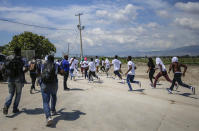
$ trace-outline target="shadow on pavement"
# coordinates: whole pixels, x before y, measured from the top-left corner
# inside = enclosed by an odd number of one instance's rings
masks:
[[[44,113],[42,108],[29,109],[23,108],[22,109],[22,110],[17,113],[15,113],[9,116],[7,116],[5,117],[12,118],[13,118],[17,116],[22,113],[24,113],[28,115],[36,115],[43,114]]]
[[[73,112],[64,112],[65,108],[63,108],[61,109],[57,112],[56,116],[53,120],[53,125],[50,127],[55,128],[56,128],[57,123],[61,120],[69,121],[73,121],[79,119],[81,115],[85,115],[87,114],[78,110],[73,110]]]
[[[193,94],[189,93],[183,93],[178,95],[184,96],[189,98],[198,99],[197,97],[191,96]]]
[[[71,88],[70,91],[84,91],[84,89],[76,88]]]

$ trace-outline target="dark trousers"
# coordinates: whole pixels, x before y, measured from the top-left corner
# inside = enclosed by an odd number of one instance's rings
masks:
[[[88,68],[86,68],[84,69],[85,73],[85,80],[88,76]]]
[[[176,80],[177,81],[179,85],[180,85],[186,88],[191,89],[191,86],[188,85],[183,83],[181,79],[181,75],[183,74],[180,73],[175,73],[174,76],[172,84],[170,88],[170,90],[173,90]]]
[[[67,86],[67,82],[69,74],[69,71],[67,71],[64,76],[63,86],[65,90],[66,89],[69,88]]]
[[[92,76],[98,78],[98,77],[95,72],[91,71],[89,71],[89,81],[90,81]]]
[[[31,73],[30,71],[30,75],[32,84],[31,89],[35,89],[35,85],[36,79],[37,77],[35,72]]]
[[[102,65],[100,69],[104,72],[105,72],[105,67],[103,66]]]
[[[153,83],[153,79],[155,79],[154,75],[155,71],[156,70],[150,70],[149,73],[149,78],[151,82],[152,83]]]
[[[172,83],[172,82],[169,77],[167,73],[167,71],[163,71],[162,74],[160,71],[155,78],[154,85],[154,89],[156,86],[156,84],[159,78],[163,76],[165,77],[165,79],[171,83]]]

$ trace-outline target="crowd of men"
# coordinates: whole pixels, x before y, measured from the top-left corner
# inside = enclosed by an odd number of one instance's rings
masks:
[[[45,126],[51,126],[53,121],[51,116],[56,114],[56,107],[58,84],[58,79],[57,75],[59,74],[63,76],[63,87],[65,91],[69,91],[70,89],[67,84],[68,76],[71,80],[75,80],[76,75],[75,75],[78,71],[78,65],[80,65],[81,71],[81,75],[90,82],[94,80],[94,78],[100,81],[99,75],[98,77],[99,72],[104,72],[108,78],[109,76],[109,71],[112,65],[113,66],[114,74],[120,79],[123,84],[125,84],[125,80],[122,76],[123,73],[121,69],[122,63],[118,58],[117,54],[111,63],[108,58],[99,60],[97,55],[95,60],[92,58],[88,59],[87,57],[81,59],[80,62],[74,57],[69,60],[68,55],[64,56],[63,60],[55,62],[53,55],[50,55],[45,58],[45,61],[39,60],[31,60],[28,64],[24,62],[21,56],[21,48],[15,48],[14,52],[15,54],[7,57],[4,65],[5,71],[6,76],[7,74],[8,82],[9,95],[6,99],[3,110],[3,114],[6,115],[8,114],[8,110],[15,94],[15,98],[13,108],[13,113],[18,113],[19,111],[18,106],[20,101],[22,89],[24,85],[25,81],[25,74],[28,70],[30,73],[31,83],[30,92],[32,95],[36,83],[41,86],[41,91],[43,103],[43,107],[47,122]],[[184,76],[188,66],[179,63],[177,57],[173,57],[168,74],[173,69],[174,75],[173,81],[170,79],[167,73],[166,67],[160,58],[156,58],[157,69],[154,63],[152,58],[149,58],[148,66],[149,80],[150,78],[152,88],[156,88],[156,84],[158,80],[161,76],[165,76],[166,80],[172,83],[171,87],[167,89],[169,93],[172,93],[174,86],[178,87],[180,85],[187,88],[192,90],[193,94],[195,94],[195,88],[191,86],[184,84],[181,80],[181,76]],[[132,83],[138,84],[141,88],[141,81],[134,81],[136,67],[132,60],[132,56],[128,56],[127,59],[127,69],[125,73],[126,79],[129,89],[129,91],[133,91]],[[158,68],[161,71],[154,77],[153,75]],[[184,67],[184,71],[181,73],[181,67]],[[155,80],[153,83],[153,78]],[[178,82],[178,85],[175,83]],[[38,79],[38,81],[35,80]]]

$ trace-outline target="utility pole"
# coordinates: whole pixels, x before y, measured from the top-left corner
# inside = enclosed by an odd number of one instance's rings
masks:
[[[81,48],[80,51],[81,49],[80,55],[82,60],[83,56],[83,51],[82,40],[82,36],[81,32],[84,28],[84,26],[81,26],[81,21],[80,16],[84,14],[83,13],[79,13],[79,14],[74,15],[79,17],[79,24],[77,26],[78,30],[79,28],[80,34],[80,47]]]
[[[68,44],[68,51],[67,52],[69,58],[69,42]]]

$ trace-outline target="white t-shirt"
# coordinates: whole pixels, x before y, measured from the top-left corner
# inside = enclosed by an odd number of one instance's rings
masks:
[[[83,69],[84,67],[84,61],[81,61],[80,64]]]
[[[119,59],[115,59],[111,61],[113,62],[112,63],[114,66],[114,71],[118,71],[120,68],[121,61],[117,60]]]
[[[108,59],[105,60],[106,67],[104,68],[110,68],[110,63]]]
[[[129,66],[132,66],[132,69],[127,73],[130,75],[135,75],[135,65],[132,61],[128,61],[128,65],[127,63],[128,67],[128,71],[129,70]]]
[[[92,61],[93,62],[89,62],[88,66],[89,64],[89,70],[93,72],[96,71],[95,63]]]
[[[89,61],[83,61],[84,66],[85,68],[89,66],[88,63],[89,65]]]
[[[70,69],[75,69],[76,65],[76,60],[74,58],[73,62],[72,61],[73,58],[71,58],[69,63],[71,63],[71,62],[73,63],[71,64]]]
[[[98,65],[99,67],[100,61],[99,59],[95,59],[95,63],[97,67]]]
[[[75,67],[78,68],[78,63],[80,62],[76,59],[74,60],[75,62]]]
[[[162,66],[162,71],[166,71],[166,67],[165,66],[160,58],[156,58],[156,65],[157,63],[159,70],[160,68],[159,64],[160,65]]]

